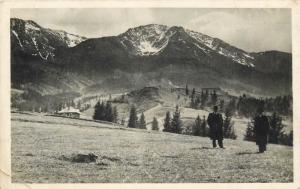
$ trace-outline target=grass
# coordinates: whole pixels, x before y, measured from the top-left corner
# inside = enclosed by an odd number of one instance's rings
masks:
[[[293,182],[293,147],[269,144],[266,154],[257,154],[257,148],[255,143],[237,140],[224,140],[226,149],[212,149],[210,140],[206,138],[134,129],[122,128],[110,125],[84,121],[38,115],[31,115],[12,113],[12,182],[17,183],[134,183],[179,183],[232,182]],[[62,156],[69,156],[78,153],[93,153],[99,156],[96,163],[75,163],[61,159]]]

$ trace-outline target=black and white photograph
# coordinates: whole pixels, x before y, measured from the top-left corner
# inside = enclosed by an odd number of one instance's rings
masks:
[[[116,8],[109,7],[81,8],[10,8],[10,88],[11,183],[18,183],[219,183],[294,183],[293,136],[292,12],[290,8],[197,8],[166,7]]]

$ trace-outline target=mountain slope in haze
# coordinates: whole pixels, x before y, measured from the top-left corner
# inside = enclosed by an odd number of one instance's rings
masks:
[[[92,81],[95,85],[86,86],[94,92],[98,90],[115,91],[128,91],[147,86],[152,86],[170,83],[174,86],[182,86],[187,83],[192,87],[218,87],[260,95],[278,95],[291,93],[292,68],[291,54],[277,51],[257,53],[250,53],[235,47],[219,39],[208,36],[204,34],[176,26],[168,26],[152,24],[128,29],[125,33],[116,36],[88,39],[79,43],[74,46],[58,37],[51,40],[54,35],[43,29],[38,32],[32,32],[39,36],[46,33],[48,43],[43,43],[44,37],[41,37],[41,48],[38,44],[38,49],[46,49],[40,52],[44,58],[48,56],[49,63],[36,66],[32,66],[25,57],[35,58],[35,42],[28,43],[29,51],[22,51],[21,45],[28,44],[22,41],[34,41],[36,35],[15,35],[15,27],[12,27],[12,63],[21,62],[26,65],[30,64],[32,71],[21,74],[15,70],[21,69],[18,63],[13,69],[13,81],[18,77],[20,81],[33,71],[39,73],[35,67],[46,67],[51,63],[54,70],[58,70],[63,75],[67,73],[74,74]],[[35,78],[29,82],[36,83]],[[51,85],[51,78],[49,84]]]

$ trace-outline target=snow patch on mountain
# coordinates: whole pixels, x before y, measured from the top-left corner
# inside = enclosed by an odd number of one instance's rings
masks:
[[[193,38],[202,44],[203,44],[213,50],[219,54],[227,57],[240,64],[247,66],[254,67],[254,65],[251,61],[250,59],[254,59],[251,55],[239,49],[235,48],[235,50],[231,50],[235,47],[232,47],[224,43],[219,40],[203,34],[201,33],[186,29],[185,31]],[[228,47],[223,47],[226,46]]]
[[[251,59],[254,59],[254,57],[248,54],[244,53],[244,57],[245,56]]]
[[[17,33],[15,32],[17,31],[12,30],[12,32],[16,37],[21,48],[23,49],[24,48],[21,42]]]
[[[68,47],[73,47],[82,42],[86,40],[86,39],[87,38],[76,35],[68,33],[64,31],[56,30],[57,33],[62,40],[66,40],[65,41]]]
[[[202,47],[198,44],[197,43],[193,43],[194,45],[206,53],[212,52],[206,48]]]
[[[168,43],[168,36],[166,36],[166,33],[168,29],[168,27],[166,26],[154,24],[129,29],[128,31],[123,34],[120,35],[121,39],[120,38],[120,42],[124,48],[129,49],[130,49],[132,54],[140,56],[144,56],[155,55],[162,51],[164,48]]]
[[[214,39],[206,35],[202,34],[201,33],[186,29],[185,31],[193,38],[199,42],[214,50],[216,50],[216,47],[213,46],[213,43]]]
[[[157,53],[158,51],[158,49],[152,46],[152,44],[148,41],[141,41],[139,47],[140,52],[144,55],[146,54],[150,54]]]
[[[40,31],[40,28],[35,25],[31,22],[25,22],[25,31],[27,32],[31,30]]]

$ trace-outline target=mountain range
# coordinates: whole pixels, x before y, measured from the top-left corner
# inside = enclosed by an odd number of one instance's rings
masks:
[[[216,38],[178,26],[170,26],[151,24],[128,29],[123,33],[116,36],[93,38],[89,38],[43,27],[33,21],[11,18],[11,46],[12,88],[33,92],[43,95],[53,95],[66,92],[93,93],[106,91],[113,92],[127,91],[147,86],[160,86],[175,87],[188,85],[195,88],[212,87],[219,87],[226,91],[230,91],[234,94],[247,93],[260,96],[274,96],[292,93],[292,54],[278,51],[254,52],[247,52]]]

